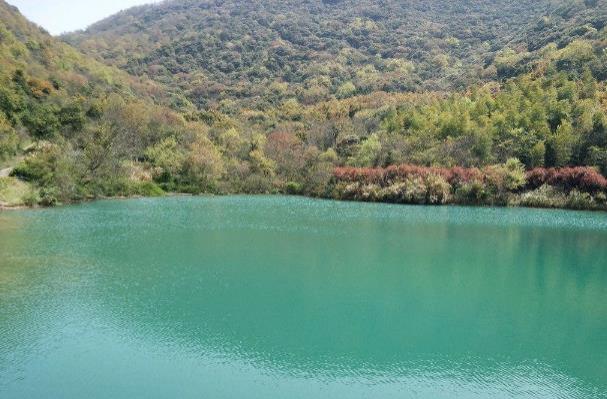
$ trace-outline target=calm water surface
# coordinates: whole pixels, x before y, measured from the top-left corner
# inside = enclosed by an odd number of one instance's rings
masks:
[[[49,210],[0,213],[0,398],[315,398],[450,398],[607,398],[607,214],[515,209],[435,208],[346,203],[279,197],[230,197],[222,198],[176,198],[102,202]]]

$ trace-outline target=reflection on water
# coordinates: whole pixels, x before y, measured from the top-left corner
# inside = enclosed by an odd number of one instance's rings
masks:
[[[0,214],[0,398],[74,397],[347,398],[607,398],[607,303],[607,214],[511,209],[437,208],[344,203],[280,197],[229,197],[110,201],[60,209]]]

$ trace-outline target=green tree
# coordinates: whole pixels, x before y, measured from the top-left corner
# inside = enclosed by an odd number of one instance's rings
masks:
[[[532,147],[530,155],[530,167],[540,167],[544,166],[546,154],[546,147],[544,142],[538,142]]]
[[[558,128],[554,135],[547,140],[546,145],[546,165],[560,167],[568,165],[571,160],[577,139],[574,133],[572,125],[569,121],[564,121]]]
[[[346,98],[350,97],[356,93],[357,89],[355,85],[351,82],[349,81],[339,86],[339,87],[336,92],[337,99],[338,98]]]
[[[79,159],[69,143],[61,141],[57,144],[48,144],[41,146],[34,152],[24,159],[14,170],[13,174],[23,180],[31,182],[35,185],[40,188],[41,198],[41,203],[48,206],[80,199],[82,195],[80,188]]]
[[[22,111],[24,107],[24,98],[20,96],[16,93],[11,90],[8,86],[0,85],[0,111],[3,111],[9,119],[13,120],[15,114]]]
[[[225,167],[220,152],[214,144],[203,134],[198,134],[190,146],[184,163],[186,181],[195,192],[216,191],[218,188],[218,184],[225,170]]]
[[[27,112],[23,115],[22,120],[23,124],[27,127],[32,136],[37,139],[50,139],[56,135],[61,125],[60,121],[57,115],[57,107],[53,105],[33,103]]]
[[[16,155],[18,149],[19,141],[18,137],[15,131],[4,114],[4,113],[0,111],[0,161],[11,157]]]
[[[155,169],[154,172],[155,178],[159,181],[165,183],[169,183],[178,178],[183,169],[186,156],[180,147],[177,141],[174,137],[169,137],[150,147],[145,151],[145,155]]]
[[[354,156],[349,160],[349,164],[353,166],[365,167],[376,166],[377,161],[379,156],[382,149],[382,145],[377,134],[373,134],[362,142]]]
[[[82,131],[84,127],[86,122],[86,118],[84,112],[80,106],[74,103],[63,107],[60,109],[57,116],[59,120],[60,125],[71,133],[76,133]]]
[[[504,184],[506,188],[511,191],[517,190],[523,187],[526,183],[526,179],[525,168],[523,164],[517,158],[508,159],[504,166],[505,175],[504,176]]]

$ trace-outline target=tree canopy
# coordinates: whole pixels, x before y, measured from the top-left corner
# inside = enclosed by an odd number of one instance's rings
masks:
[[[12,176],[32,187],[28,202],[48,205],[101,196],[142,194],[155,195],[163,192],[260,193],[282,192],[322,196],[365,198],[369,186],[350,187],[340,179],[339,168],[382,170],[401,165],[430,168],[428,172],[382,187],[382,198],[393,198],[391,189],[416,202],[442,203],[487,194],[490,202],[505,202],[505,195],[520,195],[520,190],[543,190],[539,194],[570,195],[573,188],[594,197],[605,188],[591,189],[579,179],[563,187],[560,177],[577,173],[599,181],[587,168],[607,174],[607,7],[605,0],[519,1],[396,1],[236,1],[174,0],[124,11],[85,30],[56,39],[23,18],[16,9],[0,0],[0,167],[12,166]],[[432,168],[462,168],[475,177],[479,169],[483,176],[460,186]],[[527,185],[531,170],[553,171],[539,187]]]

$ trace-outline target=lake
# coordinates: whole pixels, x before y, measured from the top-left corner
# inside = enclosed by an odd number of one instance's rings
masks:
[[[549,210],[401,206],[324,201],[292,197],[238,196],[210,198],[186,197],[97,202],[63,208],[0,213],[0,398],[383,398],[460,399],[493,398],[607,398],[607,214]]]

